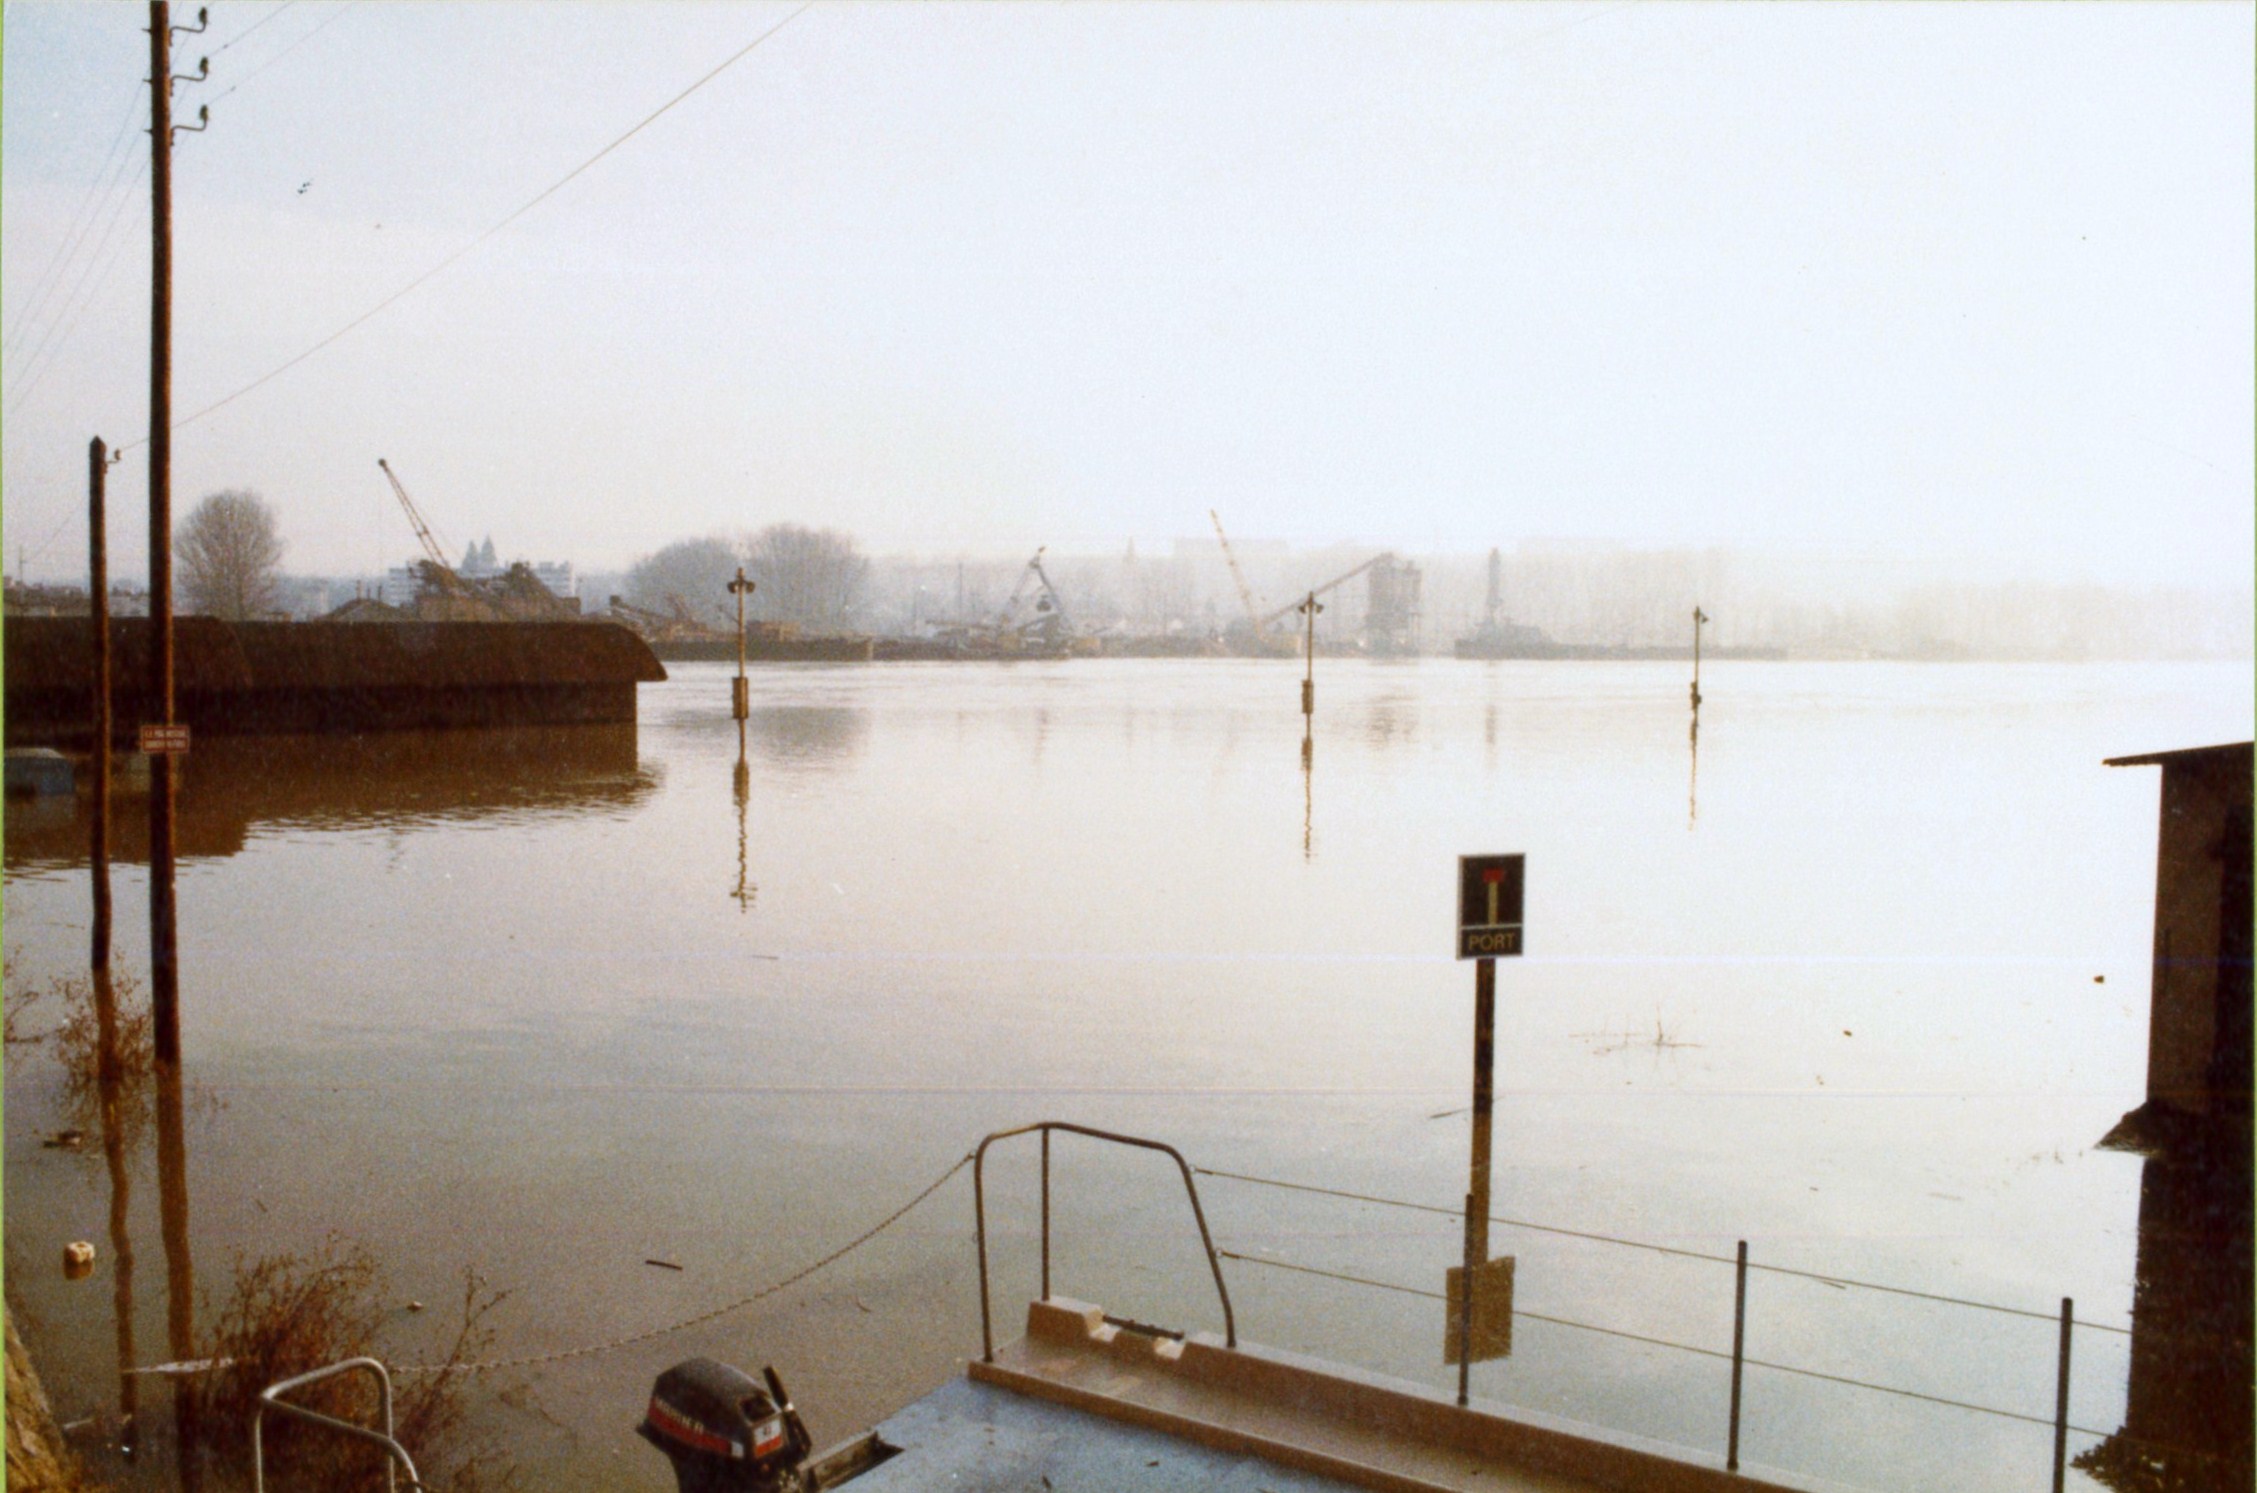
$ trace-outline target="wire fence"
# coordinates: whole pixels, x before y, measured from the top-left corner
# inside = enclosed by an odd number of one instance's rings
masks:
[[[1511,1305],[1511,1317],[1732,1364],[1735,1387],[1730,1434],[1736,1468],[1739,1427],[1738,1376],[1742,1368],[1756,1369],[2054,1430],[2053,1488],[2062,1489],[2067,1435],[2075,1434],[2138,1450],[2221,1467],[2234,1462],[2226,1453],[2137,1435],[2126,1428],[2110,1431],[2074,1423],[2068,1418],[2070,1335],[2072,1328],[2129,1338],[2130,1326],[2078,1319],[2066,1297],[2058,1314],[1787,1266],[1759,1264],[1741,1254],[1729,1255],[1491,1214],[1492,1225],[1732,1267],[1743,1273],[1736,1310],[1744,1312],[1744,1272],[1760,1272],[2010,1317],[2056,1323],[2061,1327],[2056,1410],[2053,1415],[2041,1415],[1746,1355],[1737,1330],[1732,1351],[1635,1332]],[[1450,1207],[1211,1168],[1194,1167],[1199,1176],[1442,1217],[1465,1218],[1466,1207]],[[1450,1300],[1445,1292],[1227,1248],[1217,1253],[1234,1262],[1440,1302]]]
[[[2056,1313],[2020,1308],[1789,1267],[1749,1261],[1748,1270],[1804,1279],[1835,1287],[1859,1289],[2048,1322],[2059,1321]],[[1517,1219],[1491,1214],[1490,1223],[1538,1233],[1607,1244],[1676,1257],[1736,1267],[1736,1257]],[[1199,1175],[1449,1217],[1463,1217],[1464,1209],[1425,1204],[1226,1171],[1195,1168]],[[2074,1326],[2129,1337],[2130,1326],[2077,1319]]]

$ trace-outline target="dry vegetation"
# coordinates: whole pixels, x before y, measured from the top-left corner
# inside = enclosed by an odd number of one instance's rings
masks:
[[[198,1452],[224,1480],[249,1479],[251,1415],[261,1390],[279,1380],[363,1354],[390,1360],[377,1341],[391,1315],[379,1267],[363,1246],[334,1237],[309,1255],[278,1254],[237,1261],[227,1303],[211,1326],[201,1352],[226,1366],[190,1382]],[[516,1486],[511,1472],[469,1426],[470,1365],[490,1353],[494,1336],[488,1318],[503,1296],[466,1271],[459,1314],[445,1349],[429,1371],[394,1371],[395,1433],[430,1486],[452,1493],[490,1493]],[[381,1487],[385,1457],[373,1446],[272,1413],[266,1419],[263,1442],[269,1486],[351,1492]],[[291,1394],[292,1403],[367,1427],[378,1424],[376,1391],[366,1375],[330,1379]]]

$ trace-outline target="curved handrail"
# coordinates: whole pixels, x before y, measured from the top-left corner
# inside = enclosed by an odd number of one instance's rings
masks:
[[[390,1377],[382,1362],[372,1357],[363,1356],[351,1358],[280,1381],[262,1390],[252,1416],[253,1493],[264,1493],[263,1468],[263,1416],[270,1409],[379,1445],[387,1454],[386,1473],[388,1489],[396,1489],[393,1462],[405,1468],[410,1487],[419,1491],[425,1487],[408,1453],[393,1436],[392,1392]],[[355,1369],[367,1369],[377,1379],[383,1425],[381,1433],[280,1399],[285,1392]]]
[[[986,1150],[997,1141],[1039,1132],[1043,1139],[1042,1212],[1043,1290],[1046,1300],[1049,1294],[1049,1133],[1060,1131],[1129,1146],[1162,1152],[1174,1160],[1180,1170],[1218,1292],[1224,1316],[1227,1346],[1236,1347],[1235,1319],[1224,1279],[1188,1162],[1174,1147],[1161,1142],[1062,1121],[1043,1121],[987,1135],[974,1152],[975,1217],[979,1265],[984,1362],[994,1362],[985,1224],[983,1167]]]

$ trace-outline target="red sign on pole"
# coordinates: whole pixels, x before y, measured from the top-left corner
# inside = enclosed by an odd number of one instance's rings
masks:
[[[148,755],[186,754],[190,748],[190,727],[184,723],[169,724],[143,724],[139,729],[139,750]]]

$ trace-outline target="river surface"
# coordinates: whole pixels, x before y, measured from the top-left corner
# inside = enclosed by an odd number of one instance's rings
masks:
[[[602,1345],[733,1302],[827,1254],[914,1196],[988,1132],[1049,1117],[1167,1140],[1202,1168],[1426,1205],[1431,1212],[1201,1176],[1241,1336],[1447,1387],[1439,1301],[1332,1276],[1436,1292],[1461,1250],[1474,967],[1450,959],[1459,853],[1526,853],[1526,957],[1500,962],[1494,1212],[1506,1218],[1813,1272],[2017,1308],[2019,1317],[1757,1270],[1748,1289],[1749,1358],[2027,1415],[2023,1422],[1763,1367],[1746,1370],[1743,1462],[1857,1488],[2042,1488],[2049,1477],[2060,1299],[2075,1298],[2072,1456],[2124,1422],[2144,1161],[2094,1144],[2142,1096],[2159,774],[2100,759],[2250,736],[2249,667],[1710,663],[1693,770],[1683,664],[1319,661],[1312,761],[1304,772],[1297,667],[1225,660],[774,667],[756,673],[745,732],[729,718],[729,667],[685,663],[642,693],[638,728],[197,744],[183,787],[179,888],[189,1237],[207,1321],[238,1257],[314,1247],[333,1230],[369,1246],[401,1307],[388,1351],[413,1362],[459,1295],[466,1266],[509,1293],[493,1318],[508,1357]],[[969,1176],[959,1175],[892,1229],[808,1281],[690,1330],[496,1377],[477,1414],[538,1488],[671,1488],[662,1459],[630,1433],[655,1373],[693,1353],[781,1371],[825,1443],[930,1390],[981,1349]],[[1477,1396],[1721,1456],[1729,1369],[1732,1336],[1732,1266],[1500,1224],[1491,1248],[1518,1258],[1513,1356],[1472,1371]],[[8,1052],[6,1238],[9,1291],[64,1419],[113,1409],[118,1384],[104,1158],[40,1143],[68,1120],[51,1046]],[[1219,1331],[1222,1317],[1179,1179],[1163,1158],[1061,1136],[1054,1151],[1054,1289],[1142,1321]],[[82,821],[9,806],[5,938],[17,990],[84,970],[89,901]],[[1037,1278],[1034,1140],[990,1153],[997,1338],[1014,1337]],[[140,1358],[167,1341],[153,1146],[129,1161]],[[118,832],[118,963],[146,970],[146,878],[134,799]],[[65,1282],[55,1264],[67,1239],[98,1243],[94,1277]]]

